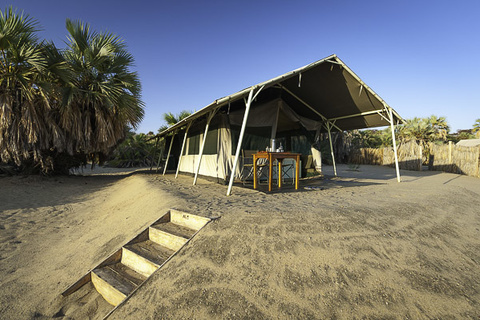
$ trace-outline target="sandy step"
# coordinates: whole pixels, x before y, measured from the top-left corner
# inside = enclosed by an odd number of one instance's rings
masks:
[[[185,227],[174,224],[170,222],[163,223],[154,225],[149,228],[149,238],[153,241],[174,251],[179,250],[196,231]]]
[[[169,221],[177,225],[183,226],[197,231],[207,224],[211,219],[207,218],[187,213],[179,210],[171,209],[169,213]]]
[[[125,265],[121,263],[118,263],[110,265],[103,267],[109,269],[113,272],[124,278],[133,284],[137,286],[144,282],[147,278],[147,277],[139,273]]]
[[[138,285],[137,285],[120,274],[112,269],[107,267],[95,269],[92,272],[92,282],[96,289],[103,297],[106,301],[115,306],[125,299]]]
[[[122,248],[122,257],[121,262],[125,265],[146,277],[150,276],[153,272],[157,270],[161,264],[169,258],[174,252],[174,251],[150,240],[149,240],[127,245]]]
[[[156,224],[151,227],[153,227],[159,230],[181,237],[188,239],[192,237],[197,231],[197,230],[180,225],[177,224],[172,222],[164,222],[162,223]]]

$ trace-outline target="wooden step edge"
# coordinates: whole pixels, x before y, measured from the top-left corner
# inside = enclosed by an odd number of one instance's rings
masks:
[[[148,240],[149,231],[149,227],[147,227],[142,231],[135,237],[122,246],[123,247],[127,245],[144,241]]]
[[[91,274],[92,270],[102,267],[106,265],[113,264],[121,261],[121,258],[122,252],[120,248],[104,260],[93,269],[90,270],[76,282],[61,293],[65,297],[75,292],[81,288],[84,285],[91,281]]]
[[[149,276],[159,268],[159,265],[131,250],[127,248],[123,247],[122,250],[122,256],[121,263],[140,274],[148,278]]]
[[[62,296],[66,297],[67,296],[75,292],[85,285],[86,284],[91,281],[91,271],[89,271],[76,282],[70,286],[62,292]]]
[[[140,284],[144,282],[147,278],[146,276],[140,274],[134,270],[125,265],[121,263],[117,263],[117,264],[105,266],[104,268],[108,269],[119,277],[123,278],[128,282],[135,287],[139,286]]]
[[[186,238],[169,233],[151,226],[149,229],[149,239],[154,242],[158,244],[174,251],[177,251],[185,245],[189,238]]]
[[[92,283],[99,294],[109,303],[114,306],[119,305],[128,295],[119,290],[113,285],[96,274],[94,269],[91,273],[91,279]]]
[[[160,223],[154,224],[149,227],[152,227],[158,229],[164,232],[188,239],[199,230],[192,229],[181,225],[179,225],[174,223],[169,221],[170,222],[164,223]]]
[[[192,214],[182,211],[175,209],[170,209],[170,222],[189,228],[197,231],[206,225],[211,220],[208,218]]]
[[[147,277],[147,279],[143,282],[129,294],[129,296],[116,306],[108,313],[103,317],[103,320],[105,320],[109,318],[115,311],[125,303],[128,299],[129,298],[134,295],[136,291],[137,291],[148,281],[149,277]],[[156,272],[160,269],[172,259],[179,251],[180,250],[176,251],[167,259],[159,266],[155,272]],[[186,242],[190,241],[190,239]]]
[[[100,268],[92,270],[92,276],[97,276],[108,283],[119,291],[128,296],[138,285],[142,283],[146,278],[139,274],[122,264],[116,264],[123,266],[119,271],[118,267],[111,267],[114,265],[110,265]],[[131,272],[133,272],[138,276],[143,277],[143,281],[142,279],[132,277]]]

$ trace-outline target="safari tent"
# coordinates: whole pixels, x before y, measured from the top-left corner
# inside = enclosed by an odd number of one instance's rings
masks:
[[[242,176],[242,150],[265,150],[272,138],[284,143],[285,150],[302,153],[310,151],[305,149],[305,140],[311,141],[321,133],[328,133],[331,142],[331,132],[385,126],[393,127],[403,121],[399,114],[394,110],[369,87],[343,62],[335,54],[318,61],[219,99],[158,134],[157,138],[166,138],[165,150],[166,160],[163,173],[174,164],[176,175],[180,172],[194,174],[194,185],[199,175],[216,178],[230,184],[226,195],[230,194],[234,180]],[[397,160],[397,179],[400,180]]]

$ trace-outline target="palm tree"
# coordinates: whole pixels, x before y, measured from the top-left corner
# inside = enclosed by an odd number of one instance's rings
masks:
[[[41,153],[50,146],[50,137],[52,132],[57,130],[50,122],[50,92],[45,84],[49,75],[49,62],[46,57],[46,46],[38,40],[36,33],[39,29],[37,21],[22,13],[18,14],[11,6],[4,11],[0,11],[0,144],[0,157],[3,162],[13,161],[19,167],[23,161],[32,158],[43,166],[47,165]]]
[[[134,61],[133,56],[128,53],[122,40],[111,33],[98,33],[90,31],[89,25],[67,19],[66,24],[69,35],[68,48],[63,52],[63,56],[71,72],[71,80],[65,84],[58,116],[60,125],[70,139],[66,140],[68,153],[92,153],[108,154],[112,149],[125,135],[125,127],[129,125],[135,129],[144,116],[143,103],[140,99],[140,82],[137,74],[129,70]]]
[[[398,134],[397,134],[400,141],[416,140],[417,141],[422,140],[429,135],[429,129],[424,120],[420,118],[415,117],[415,118],[406,120],[405,124],[401,125],[397,127]]]
[[[192,112],[190,111],[184,110],[175,115],[174,115],[170,112],[164,114],[163,117],[168,126],[171,126],[184,119],[191,115]]]
[[[380,146],[383,147],[388,147],[392,146],[393,142],[392,141],[392,135],[390,127],[388,127],[385,129],[380,131],[379,134],[379,138],[381,143]]]
[[[436,141],[440,140],[445,141],[447,140],[447,136],[449,131],[449,127],[447,121],[445,117],[437,117],[433,115],[428,118],[427,122],[431,129],[432,134],[430,138],[430,141]]]
[[[478,119],[476,119],[475,122],[473,126],[473,128],[472,132],[479,138],[480,138],[480,118]]]
[[[151,137],[142,133],[139,134],[129,131],[125,140],[117,146],[113,153],[113,159],[109,161],[109,165],[116,167],[125,167],[148,166],[152,164],[154,160],[152,155],[153,155],[156,145]]]
[[[143,116],[143,103],[140,99],[140,84],[137,74],[129,70],[133,62],[133,57],[128,53],[122,40],[113,34],[90,32],[89,25],[67,20],[66,24],[69,35],[68,48],[60,53],[52,43],[40,42],[36,35],[38,23],[27,15],[19,14],[10,7],[0,13],[0,160],[7,163],[12,162],[21,168],[30,167],[41,168],[45,173],[53,169],[67,173],[69,167],[76,166],[84,162],[87,155],[97,158],[110,152],[113,148],[125,135],[125,126],[137,127]]]
[[[159,133],[163,131],[169,127],[186,118],[192,114],[192,112],[187,110],[183,110],[176,115],[170,112],[164,113],[163,116],[164,120],[167,124],[160,127],[158,130]]]
[[[449,128],[445,117],[437,117],[433,115],[427,118],[419,118],[407,119],[405,124],[398,126],[398,136],[401,141],[415,140],[423,143],[437,141],[441,140],[446,141]]]

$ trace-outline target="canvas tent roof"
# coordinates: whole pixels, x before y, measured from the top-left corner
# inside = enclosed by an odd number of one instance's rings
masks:
[[[228,96],[216,100],[207,106],[160,133],[159,137],[182,127],[190,122],[222,107],[227,106],[233,110],[244,108],[244,100],[252,90],[260,90],[257,99],[262,100],[274,99],[281,97],[299,116],[323,123],[331,122],[334,130],[349,130],[385,126],[390,125],[387,112],[391,109],[395,124],[400,123],[404,121],[397,112],[390,107],[345,64],[335,54],[274,78],[247,88]]]

